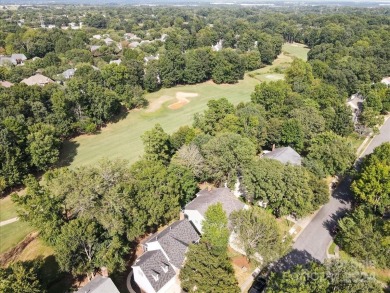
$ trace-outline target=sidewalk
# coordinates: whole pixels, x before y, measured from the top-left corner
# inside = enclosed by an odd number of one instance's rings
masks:
[[[0,222],[0,227],[3,226],[13,223],[19,220],[19,219],[18,217],[14,217],[14,218]]]

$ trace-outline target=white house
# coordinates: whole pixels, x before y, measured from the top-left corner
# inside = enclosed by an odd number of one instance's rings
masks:
[[[141,242],[144,253],[135,262],[132,267],[135,281],[141,289],[147,293],[172,293],[181,291],[178,280],[178,273],[183,264],[188,247],[191,243],[195,243],[199,241],[200,237],[193,226],[187,219],[174,222],[162,231],[154,234]]]
[[[0,56],[0,65],[23,65],[25,60],[27,60],[27,57],[23,54],[13,54],[10,56]]]
[[[390,76],[388,77],[384,77],[381,81],[381,83],[386,84],[384,85],[390,86]]]
[[[205,213],[209,206],[217,203],[221,203],[224,210],[228,218],[232,212],[244,209],[246,205],[233,195],[229,188],[225,187],[226,188],[217,188],[209,190],[205,189],[201,191],[197,194],[197,197],[187,204],[184,209],[184,213],[188,220],[192,222],[199,232],[202,233],[202,223],[205,219],[204,217]]]
[[[108,63],[111,64],[115,64],[120,65],[122,61],[120,60],[122,59],[118,59],[116,60],[112,60]]]
[[[218,41],[216,45],[212,46],[212,50],[217,52],[222,50],[223,46],[223,41],[222,39]]]
[[[68,69],[63,72],[62,75],[65,79],[69,79],[74,76],[76,69],[70,68],[72,69]]]

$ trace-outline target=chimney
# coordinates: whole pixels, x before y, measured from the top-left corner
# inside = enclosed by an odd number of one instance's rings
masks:
[[[101,267],[101,273],[103,278],[108,278],[108,271],[107,267]]]
[[[275,149],[275,144],[273,144],[272,147],[272,151],[276,150]]]
[[[156,272],[152,273],[152,275],[153,279],[157,282],[159,279],[159,273]]]
[[[163,264],[162,269],[164,272],[165,273],[167,273],[169,268],[170,267],[166,264]]]

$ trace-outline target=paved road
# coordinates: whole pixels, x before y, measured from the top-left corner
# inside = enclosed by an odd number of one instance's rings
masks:
[[[341,218],[350,207],[350,202],[351,196],[349,190],[351,179],[348,177],[342,181],[334,192],[329,202],[320,209],[320,210],[294,243],[292,252],[280,260],[276,265],[276,270],[282,271],[288,269],[297,264],[303,264],[313,260],[323,262],[327,255],[327,249],[332,240],[332,232],[336,226],[337,220]],[[390,141],[390,119],[388,119],[382,127],[381,126],[380,132],[370,143],[363,153],[364,156],[370,153],[378,146],[384,142]]]
[[[381,127],[380,132],[377,136],[375,136],[370,144],[364,151],[362,155],[363,156],[372,153],[375,148],[385,142],[386,142],[390,141],[390,118],[388,118],[383,126]]]

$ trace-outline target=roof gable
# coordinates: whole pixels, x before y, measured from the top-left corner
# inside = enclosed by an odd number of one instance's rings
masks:
[[[155,291],[157,292],[167,283],[173,278],[174,278],[176,274],[173,268],[170,264],[168,260],[163,253],[159,250],[152,251],[148,251],[139,257],[133,267],[139,266],[145,276]]]
[[[175,265],[178,269],[182,266],[188,246],[193,243],[197,242],[200,238],[200,237],[191,223],[187,220],[183,220],[175,222],[159,233],[153,234],[145,243],[146,245],[151,242],[158,241],[158,242],[168,257],[171,263]]]

